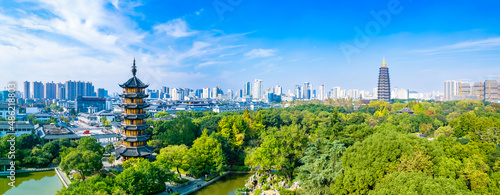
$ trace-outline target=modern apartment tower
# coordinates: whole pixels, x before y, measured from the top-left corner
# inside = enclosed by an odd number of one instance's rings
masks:
[[[33,93],[31,93],[34,99],[43,99],[44,97],[44,84],[41,82],[34,81],[32,84],[32,89],[31,87],[32,92]]]
[[[243,96],[251,96],[251,84],[250,82],[246,82],[244,85],[243,92]]]
[[[127,160],[131,158],[144,157],[151,155],[154,151],[154,147],[147,146],[147,142],[149,138],[145,131],[148,126],[145,121],[148,116],[145,110],[149,105],[143,100],[149,96],[144,91],[149,85],[145,84],[136,77],[136,73],[137,71],[134,58],[132,69],[133,77],[123,84],[119,85],[123,90],[123,94],[120,95],[124,100],[121,106],[124,108],[123,115],[124,120],[121,125],[122,131],[122,145],[118,146],[115,152],[124,158],[121,160]]]
[[[380,67],[379,72],[378,87],[378,91],[377,93],[378,97],[378,101],[383,101],[390,102],[391,95],[390,80],[389,74],[389,70],[386,65],[385,61],[385,57],[383,60],[382,67]]]
[[[26,81],[22,84],[24,85],[23,98],[26,99],[31,99],[30,88],[30,82],[28,81]]]
[[[302,87],[303,91],[302,93],[303,99],[307,99],[307,100],[311,99],[311,88],[312,88],[309,82],[305,82],[303,88]]]
[[[453,97],[457,95],[458,90],[459,86],[459,83],[453,80],[449,80],[444,82],[444,100],[447,101],[453,100]]]
[[[252,95],[253,99],[262,99],[264,94],[263,81],[259,79],[255,79],[255,80],[252,87],[253,92]]]

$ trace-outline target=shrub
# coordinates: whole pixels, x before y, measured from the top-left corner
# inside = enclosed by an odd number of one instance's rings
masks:
[[[182,178],[182,180],[178,180],[178,179],[175,181],[176,183],[181,184],[185,183],[189,181],[188,179]]]
[[[264,191],[269,190],[271,188],[267,185],[264,185],[262,188]]]
[[[247,192],[251,190],[246,187],[243,188],[238,188],[235,193],[237,195],[243,195]]]
[[[295,192],[294,191],[282,188],[279,189],[279,194],[282,195],[295,195]]]
[[[216,177],[218,175],[213,175],[205,179],[205,181],[209,181]]]
[[[255,189],[254,194],[256,195],[260,195],[262,193],[261,189]]]
[[[258,182],[259,183],[263,183],[264,179],[264,176],[260,176],[262,177],[259,177]]]
[[[74,179],[76,180],[80,180],[82,178],[80,174],[81,173],[75,173],[73,176]]]

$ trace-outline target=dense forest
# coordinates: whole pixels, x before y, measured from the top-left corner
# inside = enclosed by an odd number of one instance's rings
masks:
[[[211,112],[181,112],[174,120],[150,122],[152,126],[149,133],[153,135],[150,143],[159,149],[172,145],[183,145],[190,149],[198,136],[211,138],[219,143],[214,149],[222,150],[223,158],[218,157],[216,161],[223,161],[222,166],[243,165],[260,168],[278,175],[287,183],[298,182],[302,188],[296,191],[308,194],[399,194],[403,192],[422,194],[435,194],[439,193],[456,194],[475,193],[500,194],[500,149],[498,145],[500,137],[500,105],[474,101],[444,102],[398,102],[391,104],[384,102],[373,101],[367,104],[354,105],[348,102],[333,102],[333,105],[323,105],[331,102],[311,104],[306,102],[294,102],[293,106],[285,108],[238,112],[231,112],[218,114]],[[192,173],[197,174],[222,171],[221,163],[212,165],[215,167],[193,166],[196,160],[185,161],[183,168]],[[410,108],[415,114],[400,113],[403,108]],[[197,153],[187,148],[186,158]]]
[[[141,189],[140,181],[159,187],[161,182],[183,180],[176,172],[189,173],[196,176],[215,175],[243,166],[258,168],[258,174],[274,175],[273,179],[259,180],[262,184],[239,190],[255,193],[267,190],[278,190],[283,194],[488,194],[500,194],[500,104],[487,103],[479,101],[437,102],[400,102],[392,103],[373,101],[367,104],[345,101],[327,101],[323,102],[293,102],[289,107],[237,112],[216,113],[212,112],[180,112],[170,120],[147,121],[151,126],[147,131],[152,136],[148,144],[155,147],[157,151],[156,161],[152,163],[139,161],[125,162],[125,171],[112,178],[99,174],[82,183],[74,184],[60,194],[74,194],[78,192],[87,191],[104,194],[123,193],[131,194],[152,192],[156,189]],[[24,163],[29,164],[37,161],[36,151],[24,154],[32,157]],[[399,113],[404,107],[413,110],[415,114]],[[130,181],[128,186],[114,184],[117,180]],[[298,183],[299,188],[292,191],[283,189]],[[72,143],[53,143],[60,145],[71,147]],[[36,146],[37,150],[45,151],[45,146]],[[150,175],[147,170],[153,170],[154,175]],[[105,188],[96,188],[97,183]]]

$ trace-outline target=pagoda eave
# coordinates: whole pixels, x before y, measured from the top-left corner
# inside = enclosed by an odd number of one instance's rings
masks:
[[[115,151],[118,154],[125,157],[143,157],[151,155],[153,152],[154,154],[154,148],[149,146],[134,147],[118,146]]]

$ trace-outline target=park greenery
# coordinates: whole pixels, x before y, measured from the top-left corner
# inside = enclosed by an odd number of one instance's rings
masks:
[[[377,101],[366,102],[347,100],[328,100],[324,101],[301,101],[291,102],[288,107],[219,113],[209,112],[178,112],[176,116],[165,120],[146,120],[150,126],[147,131],[151,138],[148,144],[156,148],[156,161],[134,159],[123,162],[123,172],[115,174],[99,174],[103,153],[112,152],[113,146],[102,147],[93,139],[84,139],[75,142],[63,139],[47,143],[33,135],[18,136],[16,144],[21,158],[16,158],[21,165],[27,167],[45,166],[52,162],[60,162],[61,169],[81,172],[85,177],[59,192],[59,194],[150,194],[164,190],[166,181],[182,181],[181,173],[188,173],[197,177],[212,177],[241,166],[259,168],[256,186],[238,191],[256,194],[268,190],[276,190],[288,194],[500,194],[500,104],[476,101],[426,102],[413,101],[389,103]],[[0,140],[0,154],[5,157],[9,146],[7,135]],[[403,108],[410,108],[414,113],[400,113]]]
[[[259,168],[284,180],[286,184],[298,183],[301,187],[296,193],[319,194],[383,194],[389,191],[422,194],[435,194],[444,192],[448,194],[487,193],[494,194],[499,193],[500,139],[500,105],[478,101],[433,102],[399,101],[392,103],[373,101],[369,103],[355,102],[347,100],[328,100],[323,102],[292,102],[290,107],[275,109],[260,109],[256,111],[229,112],[223,113],[203,112],[178,112],[177,117],[167,121],[148,121],[153,140],[149,143],[157,143],[156,147],[182,147],[185,152],[175,158],[166,158],[171,155],[167,149],[159,150],[159,159],[164,162],[170,161],[171,166],[196,175],[211,173],[219,173],[226,167],[245,165]],[[195,149],[200,139],[212,153]],[[404,108],[412,109],[415,114],[399,112]],[[400,183],[407,183],[396,189],[388,187]],[[218,144],[211,143],[206,136],[215,139]],[[201,155],[210,157],[212,161],[206,158],[192,158]],[[219,147],[222,152],[223,159],[218,156]],[[286,190],[278,186],[272,186],[278,190]],[[269,188],[270,184],[263,184],[264,188]],[[413,188],[405,185],[418,186]]]

